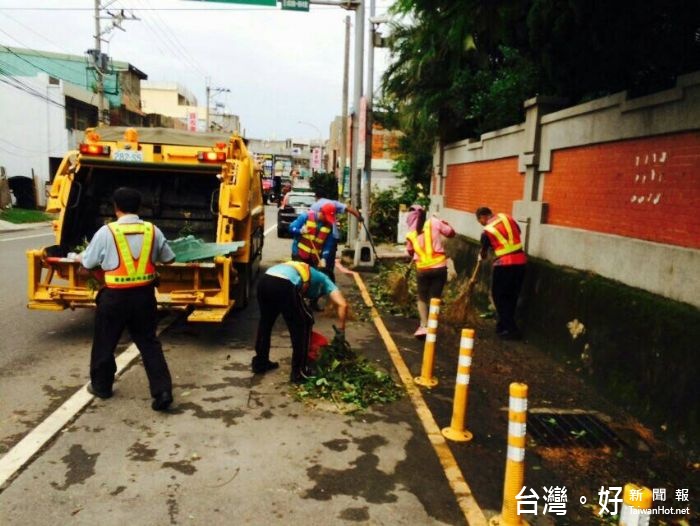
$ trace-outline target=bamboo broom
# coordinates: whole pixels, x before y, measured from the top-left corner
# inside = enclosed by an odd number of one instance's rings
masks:
[[[462,292],[456,298],[449,309],[446,309],[444,316],[447,321],[455,325],[460,326],[468,322],[473,321],[473,313],[470,303],[472,294],[476,281],[481,262],[478,258],[470,278]]]

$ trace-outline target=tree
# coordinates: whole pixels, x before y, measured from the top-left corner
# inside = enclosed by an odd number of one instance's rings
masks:
[[[670,87],[678,74],[700,69],[700,3],[696,0],[616,0],[608,3],[598,0],[397,0],[392,9],[401,21],[394,25],[390,42],[391,62],[382,79],[384,106],[392,115],[391,119],[406,136],[399,144],[399,167],[406,182],[427,181],[431,164],[427,158],[436,139],[446,142],[479,136],[485,132],[521,122],[523,118],[523,101],[539,94],[555,95],[574,103],[626,89],[634,96]]]

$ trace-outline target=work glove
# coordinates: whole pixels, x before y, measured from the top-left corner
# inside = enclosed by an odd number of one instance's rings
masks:
[[[360,223],[363,223],[364,221],[364,217],[360,214],[358,214],[358,218],[357,218]]]
[[[300,230],[299,232],[303,235],[308,233],[308,229],[306,225],[303,225]]]
[[[325,259],[321,259],[318,264],[318,268],[321,269],[325,269],[326,267],[326,263]]]

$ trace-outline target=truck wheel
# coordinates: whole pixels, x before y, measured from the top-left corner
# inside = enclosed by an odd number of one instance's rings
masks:
[[[235,267],[238,273],[239,281],[237,285],[232,285],[230,294],[235,303],[233,308],[236,310],[244,309],[249,304],[252,284],[252,273],[250,264],[236,264]]]

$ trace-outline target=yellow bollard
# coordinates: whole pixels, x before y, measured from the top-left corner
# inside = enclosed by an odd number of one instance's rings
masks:
[[[622,503],[619,519],[619,526],[649,526],[651,514],[644,511],[651,510],[653,503],[653,497],[652,490],[646,487],[629,483],[624,486],[623,497],[623,505]]]
[[[450,426],[442,429],[443,436],[450,440],[464,442],[470,441],[473,437],[472,433],[465,429],[465,417],[468,398],[468,389],[470,378],[470,370],[472,359],[474,340],[474,329],[463,329],[461,336],[458,366],[454,398],[452,418]]]
[[[431,298],[429,310],[427,332],[425,341],[423,358],[421,372],[421,376],[414,378],[415,383],[422,386],[430,388],[436,386],[438,382],[437,378],[433,377],[433,373],[435,346],[438,322],[438,317],[441,300],[438,298]]]
[[[526,438],[527,398],[528,388],[526,384],[518,383],[510,383],[508,440],[504,487],[503,503],[501,514],[489,520],[492,526],[519,526],[529,524],[519,516],[516,497],[523,488],[525,466],[524,462]]]

